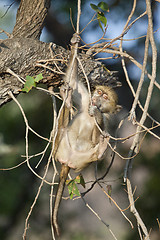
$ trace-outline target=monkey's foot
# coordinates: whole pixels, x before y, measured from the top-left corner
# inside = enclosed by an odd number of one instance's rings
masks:
[[[69,109],[70,108],[72,107],[72,102],[71,98],[72,100],[72,95],[73,89],[67,84],[63,85],[62,85],[60,89],[60,94],[65,101],[65,103]]]
[[[71,44],[75,44],[80,42],[80,38],[78,34],[76,33],[74,33],[72,38],[71,39]]]

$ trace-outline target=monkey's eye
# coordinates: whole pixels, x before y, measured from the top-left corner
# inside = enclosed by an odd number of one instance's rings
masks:
[[[97,93],[100,95],[102,95],[102,91],[101,90],[97,90]]]
[[[103,94],[103,97],[106,101],[108,99],[108,95],[107,94]]]

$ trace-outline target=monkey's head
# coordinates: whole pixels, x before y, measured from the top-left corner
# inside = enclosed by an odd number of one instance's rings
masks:
[[[118,99],[117,95],[113,89],[107,86],[103,86],[99,85],[98,87],[97,85],[93,93],[92,98],[92,105],[96,106],[102,113],[114,113],[120,110],[121,107],[118,104],[117,106]]]

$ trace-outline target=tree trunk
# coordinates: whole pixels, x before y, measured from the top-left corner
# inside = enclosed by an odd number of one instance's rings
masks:
[[[44,21],[47,15],[49,7],[50,7],[50,0],[21,0],[21,2],[19,8],[17,12],[16,20],[16,24],[13,30],[13,37],[23,37],[28,38],[39,39],[43,27]]]

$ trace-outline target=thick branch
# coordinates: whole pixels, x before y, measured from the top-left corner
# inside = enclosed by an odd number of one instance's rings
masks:
[[[18,78],[8,73],[8,69],[10,69],[21,78],[25,78],[27,75],[34,76],[40,73],[44,74],[43,75],[43,83],[55,86],[59,86],[62,82],[62,74],[67,64],[69,57],[69,51],[55,44],[41,42],[38,40],[22,38],[11,38],[13,39],[0,40],[0,106],[9,101],[8,91],[12,90],[11,91],[15,94],[19,94],[20,90],[23,86],[22,82],[18,80]],[[92,86],[99,84],[107,84],[115,87],[119,84],[116,80],[115,72],[110,73],[104,69],[103,65],[99,62],[89,56],[85,54],[80,54],[80,59],[86,74]],[[79,75],[80,79],[86,81],[81,69],[79,69]]]
[[[17,10],[16,22],[15,26],[13,30],[13,37],[23,37],[28,38],[39,39],[41,32],[43,27],[44,21],[47,15],[49,7],[50,7],[50,0],[33,0],[35,1],[29,0],[21,0],[21,2],[18,11]]]

